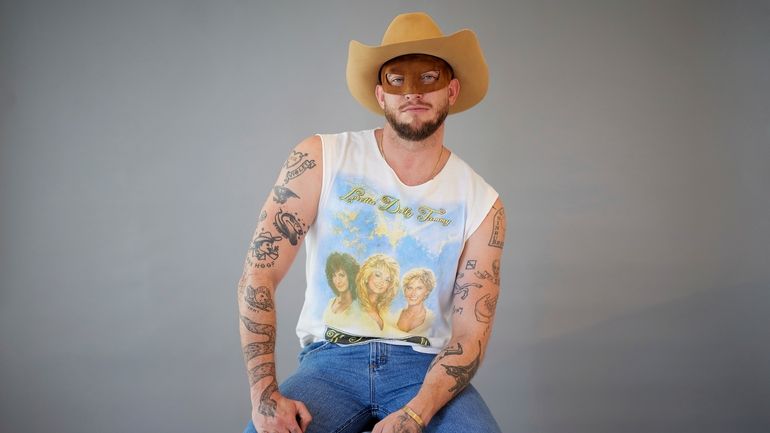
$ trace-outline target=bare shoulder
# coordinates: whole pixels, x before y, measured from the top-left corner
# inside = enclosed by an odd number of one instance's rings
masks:
[[[299,151],[306,152],[315,155],[319,157],[322,156],[322,140],[320,136],[316,135],[313,135],[306,138],[301,141],[295,146],[294,150]]]
[[[308,188],[312,189],[317,186],[321,176],[323,160],[322,144],[320,136],[315,135],[306,138],[298,143],[290,152],[282,168],[280,177],[277,181],[281,187],[306,189]]]

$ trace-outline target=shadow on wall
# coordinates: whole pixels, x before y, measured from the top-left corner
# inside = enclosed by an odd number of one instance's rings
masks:
[[[711,432],[766,432],[770,421],[770,342],[767,317],[770,310],[770,287],[755,285],[704,291],[601,323],[572,334],[564,335],[535,344],[532,353],[532,423],[542,432],[694,432],[702,433]]]

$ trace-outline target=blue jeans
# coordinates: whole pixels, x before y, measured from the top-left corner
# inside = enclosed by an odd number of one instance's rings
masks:
[[[279,386],[280,392],[286,397],[304,402],[313,418],[306,433],[359,433],[370,429],[377,421],[400,409],[417,394],[434,355],[416,352],[410,347],[377,342],[350,346],[343,346],[327,342],[317,342],[305,347],[299,355],[300,364],[296,372]],[[438,412],[425,429],[425,433],[452,433],[456,432],[499,433],[500,429],[480,395],[473,386],[469,385]],[[253,423],[249,421],[244,433],[256,433]]]

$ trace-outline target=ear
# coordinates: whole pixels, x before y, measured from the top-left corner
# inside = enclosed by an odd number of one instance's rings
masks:
[[[448,96],[450,105],[454,105],[459,95],[460,89],[460,83],[457,78],[453,78],[450,82],[448,86],[449,92]]]
[[[381,85],[377,84],[375,88],[375,95],[379,105],[384,110],[385,103],[384,102],[384,93],[385,93]]]

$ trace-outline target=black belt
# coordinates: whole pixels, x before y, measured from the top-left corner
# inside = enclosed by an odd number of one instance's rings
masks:
[[[426,347],[431,347],[429,340],[425,337],[417,336],[402,338],[389,338],[352,335],[330,327],[327,327],[325,333],[325,337],[327,341],[337,344],[344,345],[360,343],[373,340],[391,340],[407,342]]]

